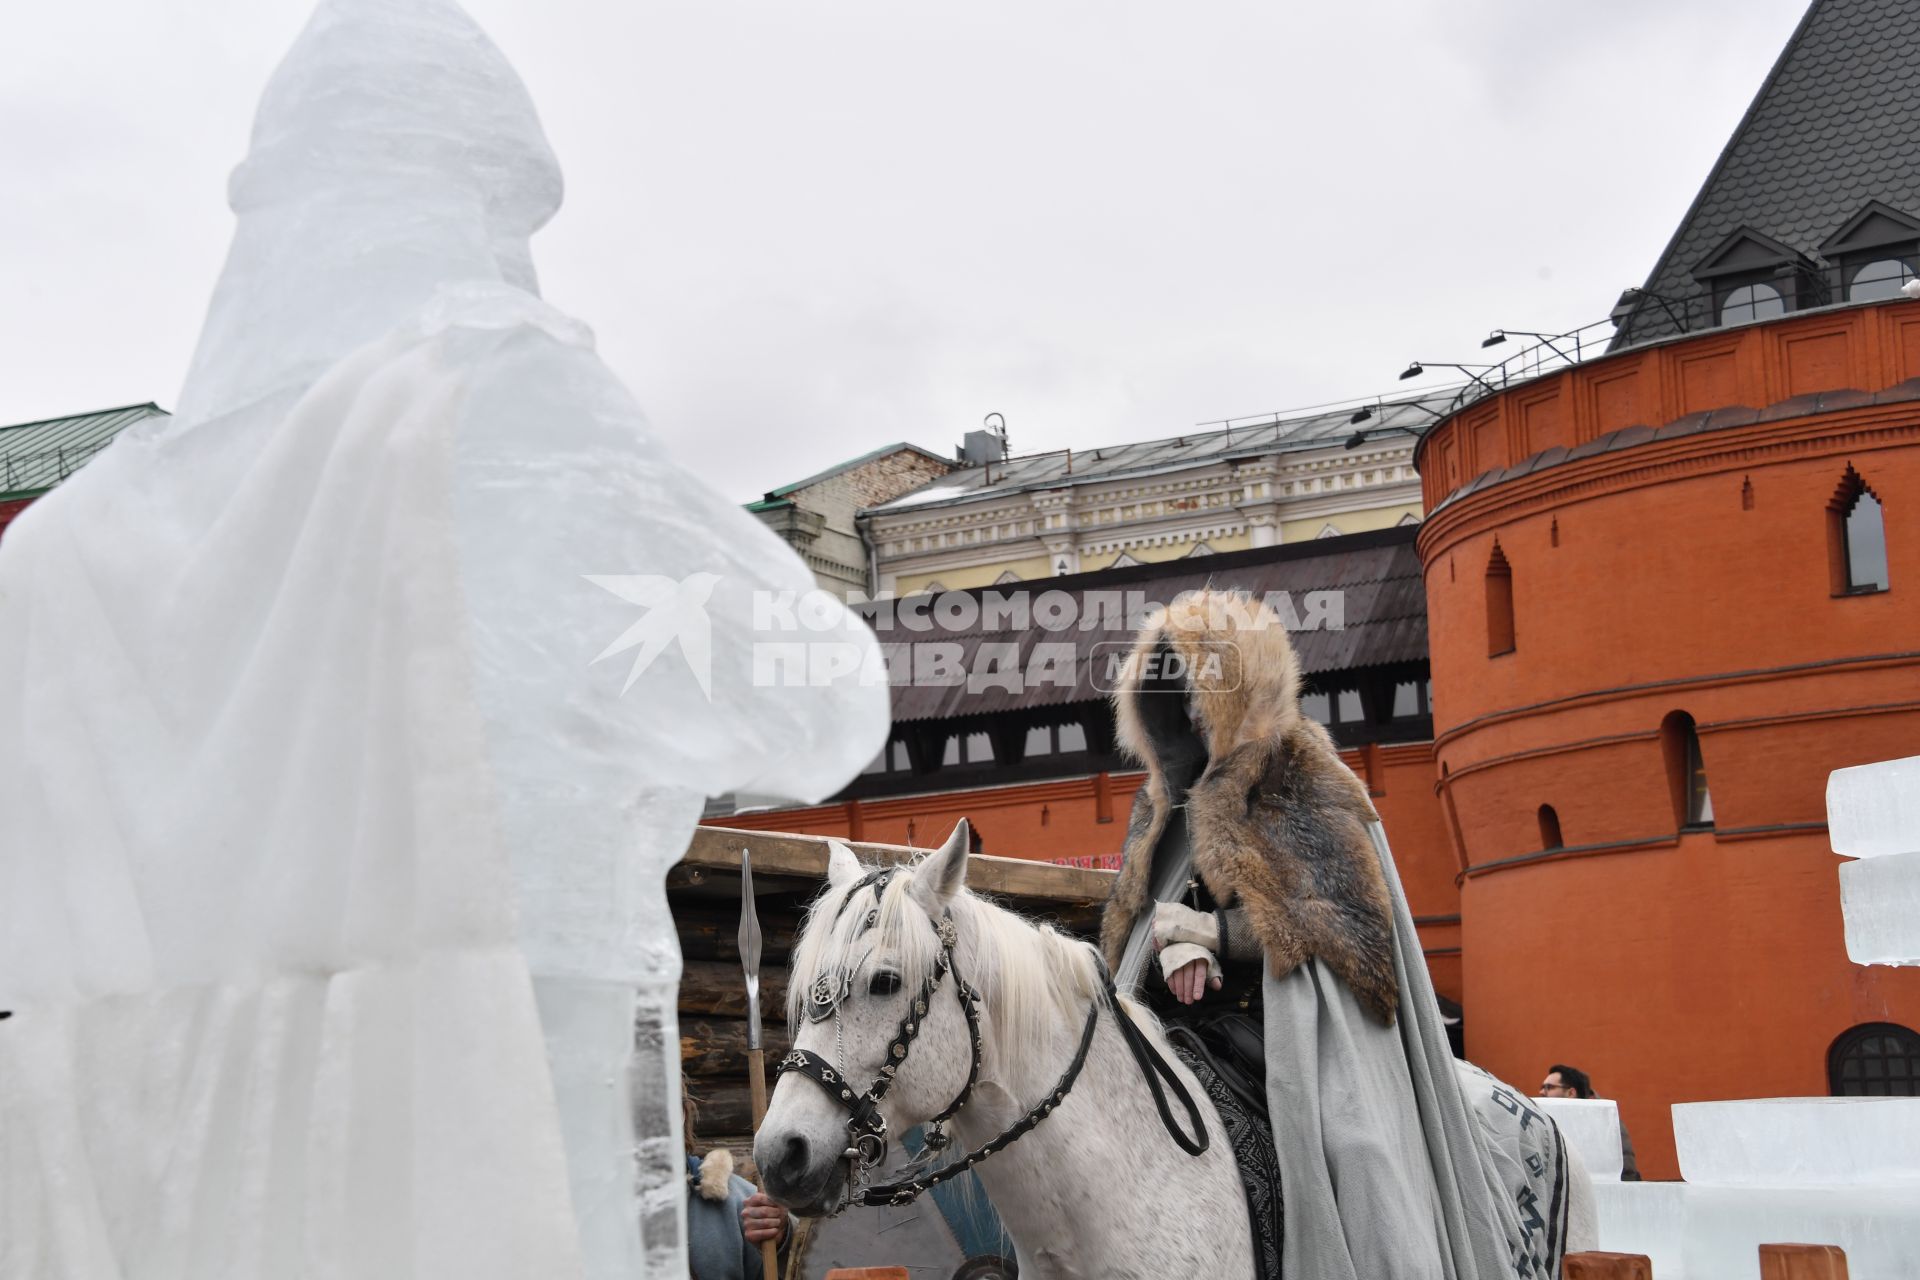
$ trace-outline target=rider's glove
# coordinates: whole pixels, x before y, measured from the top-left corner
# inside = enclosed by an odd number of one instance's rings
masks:
[[[1159,948],[1178,943],[1193,944],[1217,955],[1220,949],[1219,924],[1215,914],[1201,912],[1176,901],[1164,901],[1156,904],[1152,928],[1153,943]]]

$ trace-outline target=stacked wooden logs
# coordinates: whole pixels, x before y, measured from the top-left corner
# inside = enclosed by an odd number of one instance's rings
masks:
[[[749,1158],[752,1125],[746,1064],[747,1034],[745,983],[736,938],[739,908],[702,901],[674,905],[683,953],[683,973],[678,1004],[683,1078],[697,1105],[696,1136],[700,1150],[726,1145],[739,1161]],[[761,996],[763,1043],[769,1068],[790,1046],[785,1015],[788,959],[798,926],[799,912],[796,906],[763,901],[760,921],[763,933]]]

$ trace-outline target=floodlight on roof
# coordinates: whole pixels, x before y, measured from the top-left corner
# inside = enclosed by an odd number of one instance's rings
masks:
[[[1344,448],[1350,450],[1358,447],[1365,443],[1366,435],[1365,431],[1355,431],[1344,443]]]
[[[1477,371],[1501,369],[1501,381],[1505,382],[1505,372],[1503,366],[1483,364],[1465,364],[1454,362],[1429,362],[1436,367],[1453,369],[1465,374],[1470,380],[1478,384],[1490,394],[1498,389]],[[1418,376],[1426,372],[1426,363],[1415,361],[1399,376],[1402,380]]]
[[[1350,415],[1349,425],[1356,425],[1374,417],[1374,409],[1370,407],[1364,407]]]
[[[1506,331],[1496,328],[1490,332],[1489,336],[1480,344],[1483,349],[1504,343],[1507,339]]]

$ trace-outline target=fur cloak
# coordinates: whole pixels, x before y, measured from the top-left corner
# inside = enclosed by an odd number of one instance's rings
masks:
[[[1207,767],[1185,796],[1195,868],[1216,902],[1244,906],[1274,977],[1283,977],[1316,956],[1350,987],[1368,1013],[1390,1025],[1399,1001],[1393,965],[1390,898],[1367,828],[1377,818],[1364,787],[1340,759],[1327,731],[1299,710],[1300,670],[1285,629],[1265,606],[1226,593],[1204,592],[1177,599],[1141,632],[1114,697],[1119,742],[1149,773],[1134,802],[1121,868],[1102,919],[1102,944],[1109,967],[1117,971],[1128,937],[1143,912],[1150,910],[1150,868],[1173,805],[1180,803],[1165,755],[1172,733],[1185,733],[1189,706],[1206,751]],[[1170,681],[1160,677],[1172,666],[1184,673]]]
[[[1135,800],[1121,869],[1103,916],[1101,945],[1116,970],[1133,929],[1148,926],[1151,866],[1178,806],[1183,806],[1195,867],[1217,904],[1243,906],[1268,962],[1262,982],[1268,1103],[1282,1183],[1284,1275],[1334,1280],[1553,1280],[1567,1248],[1596,1248],[1591,1190],[1553,1125],[1524,1095],[1450,1055],[1411,917],[1380,825],[1364,787],[1339,758],[1328,733],[1299,710],[1299,667],[1278,617],[1245,597],[1203,591],[1177,600],[1146,626],[1115,696],[1119,737],[1149,773]]]

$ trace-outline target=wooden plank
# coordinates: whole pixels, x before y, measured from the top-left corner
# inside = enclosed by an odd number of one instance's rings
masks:
[[[688,1091],[695,1098],[697,1114],[696,1129],[698,1133],[750,1133],[753,1127],[749,1087],[743,1074],[737,1078],[719,1078],[689,1082]]]
[[[738,961],[706,960],[685,960],[679,989],[678,1010],[682,1016],[715,1016],[741,1018],[746,1017],[746,993],[743,972]],[[763,1023],[770,1027],[783,1023],[788,976],[785,967],[766,964],[763,958],[761,981],[761,1004]]]
[[[738,870],[741,846],[751,848],[755,873],[824,880],[829,847],[826,837],[699,826],[680,865],[697,868]],[[1013,899],[1039,899],[1079,905],[1097,905],[1107,898],[1116,872],[984,855],[971,855],[968,873],[969,886],[980,892]],[[857,856],[867,863],[894,864],[925,856],[927,849],[849,841]]]
[[[731,903],[671,902],[671,908],[683,957],[689,960],[722,961],[738,965],[740,958],[738,944],[739,908],[737,899]],[[764,907],[757,914],[763,932],[762,969],[785,966],[799,927],[798,912],[770,910]]]
[[[681,1021],[680,1034],[683,1073],[690,1077],[744,1077],[747,1045],[747,1025],[744,1019],[689,1019]],[[791,1044],[782,1018],[763,1026],[763,1047],[770,1062],[786,1054]]]
[[[1652,1280],[1653,1274],[1650,1258],[1645,1255],[1605,1252],[1568,1253],[1563,1260],[1562,1280]]]
[[[1760,1245],[1758,1249],[1761,1280],[1848,1280],[1849,1271],[1845,1253],[1840,1247],[1828,1244],[1777,1243]]]

